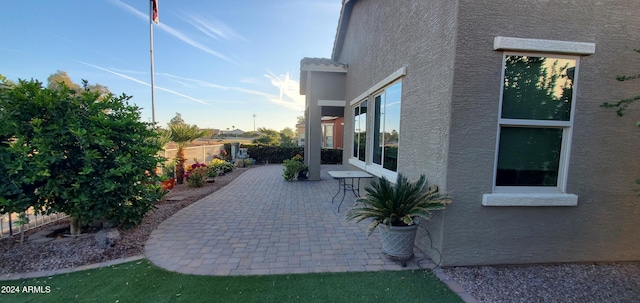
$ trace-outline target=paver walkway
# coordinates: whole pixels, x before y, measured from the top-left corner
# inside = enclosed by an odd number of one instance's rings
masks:
[[[344,214],[354,201],[353,195],[347,195],[340,213],[337,213],[337,205],[330,202],[338,189],[338,182],[327,175],[327,170],[339,170],[341,166],[322,166],[322,181],[287,182],[282,179],[282,165],[269,165],[255,167],[244,173],[222,189],[180,211],[162,223],[152,234],[146,244],[146,256],[156,265],[169,270],[188,274],[211,275],[242,275],[329,272],[393,270],[434,266],[418,249],[413,259],[409,261],[406,268],[383,255],[377,232],[367,238],[365,231],[367,223],[345,222]]]

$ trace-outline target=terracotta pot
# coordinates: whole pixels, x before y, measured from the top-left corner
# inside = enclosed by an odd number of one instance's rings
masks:
[[[170,190],[174,188],[176,180],[175,178],[171,178],[171,179],[166,180],[162,182],[162,189],[165,190]]]

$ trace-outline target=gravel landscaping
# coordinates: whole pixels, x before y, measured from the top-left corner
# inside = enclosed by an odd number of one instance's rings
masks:
[[[498,266],[460,267],[444,268],[444,272],[461,285],[474,297],[480,302],[595,302],[640,302],[640,263],[625,263],[623,264],[572,264],[521,266]]]
[[[28,237],[40,231],[53,225],[64,225],[69,223],[63,220],[35,229],[27,231],[24,244],[19,244],[19,235],[0,240],[0,274],[17,273],[51,270],[73,267],[144,254],[144,244],[154,229],[162,222],[181,209],[193,203],[223,187],[244,172],[248,168],[238,168],[232,172],[216,178],[214,183],[207,183],[201,188],[189,188],[185,184],[177,185],[161,201],[156,204],[157,208],[148,213],[141,224],[128,230],[120,230],[121,238],[115,246],[102,249],[97,246],[94,239],[94,234],[86,234],[78,237],[43,243],[30,242]],[[179,201],[171,199],[178,197]]]

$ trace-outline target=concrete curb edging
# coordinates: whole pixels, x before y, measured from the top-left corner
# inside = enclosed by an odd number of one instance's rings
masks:
[[[466,303],[480,303],[468,292],[467,292],[465,288],[454,280],[448,275],[440,268],[436,268],[431,271],[436,275],[436,277],[444,283],[454,292]]]
[[[0,281],[16,280],[21,279],[39,278],[68,273],[110,266],[129,262],[139,260],[146,258],[143,254],[135,256],[91,264],[74,267],[53,270],[32,272],[24,273],[12,273],[8,274],[0,275]]]

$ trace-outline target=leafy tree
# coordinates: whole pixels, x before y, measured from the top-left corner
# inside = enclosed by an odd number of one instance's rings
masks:
[[[605,102],[600,107],[612,108],[616,108],[616,112],[619,117],[623,116],[626,108],[634,102],[640,99],[640,95],[636,95],[636,96],[628,98],[622,99],[614,103]],[[622,82],[636,79],[640,78],[640,74],[630,75],[631,76],[624,75],[620,75],[616,76],[616,80]],[[640,48],[634,50],[635,52],[640,53]],[[636,126],[640,127],[640,122],[638,122]]]
[[[100,94],[100,99],[106,98],[110,92],[107,87],[100,84],[89,85],[87,81],[83,79],[81,85],[74,83],[69,76],[65,71],[58,70],[57,72],[51,75],[47,79],[47,88],[54,90],[60,90],[63,85],[75,92],[77,94],[81,94],[85,90],[96,92]]]
[[[169,122],[169,124],[184,124],[185,122],[182,117],[180,113],[176,112],[176,114]]]
[[[619,117],[623,116],[625,111],[629,105],[638,100],[640,100],[640,95],[638,95],[628,98],[622,99],[614,103],[605,102],[600,106],[607,108],[616,108],[616,112]],[[640,78],[640,74],[633,75],[620,75],[616,76],[616,80],[622,82],[636,79]],[[636,183],[640,186],[640,179],[636,179]],[[636,126],[640,127],[640,121],[636,122]],[[635,52],[640,53],[640,48],[634,50]],[[638,191],[638,192],[640,196],[640,191]]]
[[[87,81],[83,80],[81,85],[77,84],[73,82],[68,74],[64,71],[59,70],[55,73],[50,75],[47,80],[47,88],[54,90],[59,90],[64,85],[78,93],[82,93],[83,90],[88,90],[92,92],[99,92],[102,96],[106,96],[109,92],[108,88],[100,84],[89,85]]]
[[[205,135],[205,132],[201,131],[196,125],[191,125],[184,123],[178,123],[174,124],[168,123],[169,128],[171,141],[175,142],[177,146],[175,171],[176,173],[176,180],[178,184],[182,184],[184,180],[184,175],[183,177],[185,171],[184,166],[185,160],[184,148],[189,145],[192,141]]]
[[[9,80],[4,76],[1,73],[0,76],[0,86],[6,86],[4,87],[13,86],[16,84],[13,81]]]
[[[55,73],[50,75],[47,79],[47,88],[54,90],[60,90],[64,85],[69,89],[79,92],[81,91],[81,86],[73,82],[67,72],[59,70]]]
[[[296,136],[294,130],[289,127],[287,127],[280,131],[280,146],[287,147],[293,147],[298,145],[294,141]]]
[[[271,146],[275,146],[279,145],[280,141],[280,135],[277,131],[270,129],[265,128],[263,127],[264,128],[259,128],[258,131],[260,133],[259,137],[253,140],[253,143],[258,144],[268,145]]]
[[[306,119],[305,120],[305,116],[298,116],[297,119],[297,124],[304,124]]]
[[[158,135],[151,125],[140,121],[140,108],[128,104],[130,97],[125,95],[117,96],[110,94],[105,98],[101,98],[100,93],[90,91],[86,85],[79,94],[64,83],[52,89],[43,87],[41,82],[20,80],[15,86],[0,86],[0,148],[0,213],[25,211],[29,206],[46,211],[63,212],[71,217],[73,234],[79,233],[81,226],[95,220],[107,219],[115,224],[126,228],[141,222],[145,214],[162,195],[159,186],[155,185],[156,176],[152,173],[162,158],[156,155],[162,149],[155,139]]]

